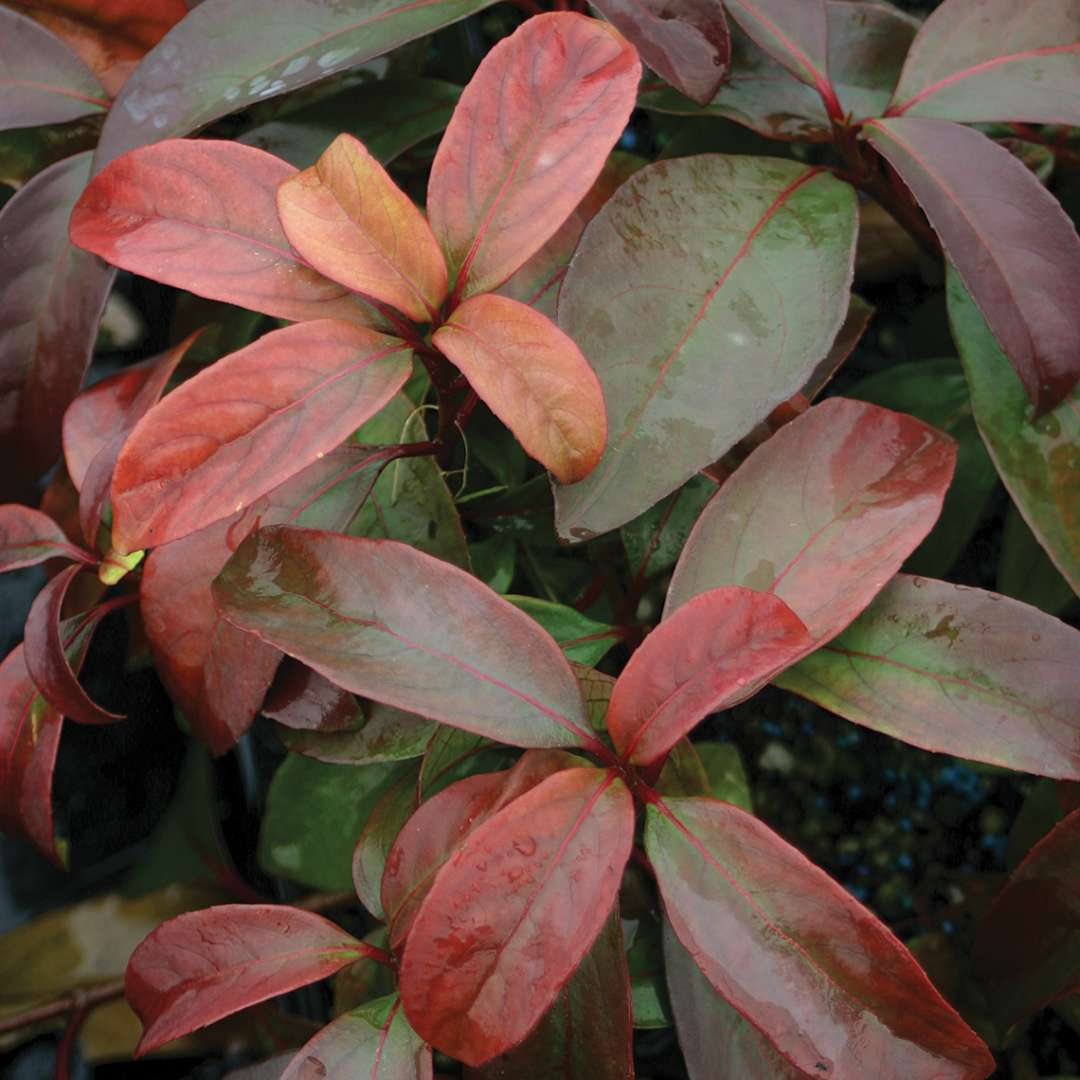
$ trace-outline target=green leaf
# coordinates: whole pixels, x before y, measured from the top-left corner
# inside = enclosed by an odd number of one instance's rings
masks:
[[[261,869],[316,889],[337,890],[352,889],[352,854],[361,830],[379,799],[409,765],[381,764],[362,766],[333,765],[290,753],[274,775],[267,799],[267,808],[260,833],[258,856]]]
[[[783,401],[798,392],[832,344],[847,312],[853,263],[856,201],[853,189],[822,170],[779,158],[705,156],[653,163],[623,184],[586,228],[560,294],[559,319],[601,377],[608,414],[609,442],[599,465],[580,483],[556,486],[556,524],[561,537],[581,541],[631,520],[726,452]]]
[[[693,745],[708,777],[709,793],[716,798],[733,804],[752,813],[752,799],[749,784],[738,749],[734,744],[709,741],[700,741]]]
[[[329,763],[359,765],[407,760],[423,755],[437,725],[434,721],[378,702],[371,702],[366,709],[367,718],[358,728],[338,731],[297,730],[283,725],[278,728],[279,736],[288,750]]]
[[[969,543],[981,523],[989,498],[997,484],[997,474],[980,437],[974,420],[968,387],[962,368],[956,359],[946,359],[898,364],[860,381],[847,392],[848,396],[897,411],[911,414],[952,436],[958,444],[957,462],[952,482],[946,494],[941,515],[930,534],[905,562],[905,570],[936,577],[946,574]]]
[[[968,380],[976,423],[998,472],[1031,529],[1074,591],[1080,591],[1080,386],[1076,387],[1060,404],[1036,420],[1026,391],[957,273],[951,266],[948,272],[948,300],[950,321]]]
[[[1015,504],[1011,504],[1006,514],[1001,553],[998,564],[996,582],[998,591],[1054,615],[1060,615],[1077,603],[1077,595],[1054,565],[1046,551],[1040,545]]]
[[[630,974],[634,1027],[638,1029],[653,1029],[670,1027],[673,1021],[664,974],[664,961],[659,924],[650,916],[646,916],[633,925],[632,938],[627,951],[627,960]]]
[[[590,618],[566,605],[525,596],[507,595],[508,600],[543,626],[560,645],[569,660],[592,667],[596,665],[622,636],[617,628]]]
[[[475,575],[496,592],[505,594],[514,577],[516,560],[516,546],[512,538],[505,535],[497,534],[484,540],[474,542],[468,547]]]
[[[324,99],[251,129],[239,141],[265,150],[302,169],[312,165],[338,134],[345,132],[359,139],[375,159],[384,165],[423,140],[445,129],[461,91],[459,87],[438,79],[416,78],[407,80],[382,80],[370,82]]]
[[[642,581],[673,569],[697,517],[717,488],[716,483],[707,477],[699,475],[691,478],[679,491],[665,499],[622,527],[621,535],[634,579]]]

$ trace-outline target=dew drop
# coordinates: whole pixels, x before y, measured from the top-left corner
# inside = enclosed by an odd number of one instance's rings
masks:
[[[537,846],[536,839],[527,836],[515,839],[513,843],[514,849],[523,856],[530,857],[535,853]]]

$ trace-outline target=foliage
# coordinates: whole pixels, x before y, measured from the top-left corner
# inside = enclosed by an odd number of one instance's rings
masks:
[[[11,192],[0,212],[0,443],[5,449],[0,570],[47,569],[19,646],[0,665],[0,824],[64,866],[69,844],[54,820],[54,773],[63,726],[124,722],[79,680],[96,629],[123,610],[130,671],[154,667],[197,754],[232,754],[260,714],[289,751],[271,786],[258,848],[263,871],[316,889],[353,885],[369,916],[347,931],[312,910],[337,902],[272,903],[235,870],[212,820],[186,832],[181,809],[160,826],[186,882],[209,876],[215,894],[169,905],[127,962],[124,993],[143,1024],[139,1056],[246,1010],[248,1045],[279,1052],[253,1076],[427,1078],[458,1063],[468,1077],[633,1077],[633,1030],[675,1026],[690,1076],[982,1079],[1036,1011],[1078,991],[1076,861],[1080,633],[1060,618],[1080,584],[1080,237],[1047,182],[1075,162],[1080,11],[1072,0],[946,0],[923,24],[878,0],[602,0],[597,11],[486,8],[486,0],[322,0],[82,3],[0,5],[0,162]],[[745,703],[769,684],[914,746],[1061,782],[1061,806],[1041,793],[1012,875],[985,904],[960,975],[943,981],[924,945],[909,943],[753,813],[738,758],[700,734],[705,718]],[[814,405],[874,315],[852,282],[897,274],[887,247],[945,297],[958,358],[899,364]],[[81,389],[116,272],[156,281],[176,310],[161,351]],[[940,581],[968,545],[998,475],[1013,501],[1002,577],[1016,597]],[[264,1001],[334,975],[337,1003],[327,1026],[254,1038]],[[457,21],[499,39],[482,57],[448,62]],[[644,125],[655,133],[655,161],[626,152]],[[77,998],[57,1075],[88,1007]],[[186,791],[204,790],[196,756]]]

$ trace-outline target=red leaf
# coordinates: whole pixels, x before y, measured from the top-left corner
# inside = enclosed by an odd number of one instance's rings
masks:
[[[702,512],[683,550],[669,589],[665,611],[670,614],[693,596],[718,586],[736,584],[777,595],[805,623],[813,643],[824,642],[842,630],[873,598],[927,534],[937,518],[954,468],[956,449],[954,441],[913,417],[854,400],[835,398],[818,404],[779,430],[735,471]]]
[[[98,75],[110,96],[114,96],[145,52],[155,45],[171,26],[180,21],[188,13],[188,4],[183,0],[15,0],[14,6],[20,8],[65,40]]]
[[[678,90],[701,105],[708,105],[726,78],[731,52],[730,34],[722,6],[709,0],[599,0],[595,7],[625,35],[636,48],[645,64]]]
[[[0,572],[31,566],[56,557],[71,559],[90,565],[96,564],[97,560],[94,556],[70,543],[63,531],[50,516],[40,511],[18,504],[0,505]]]
[[[423,1080],[431,1080],[433,1073],[431,1049],[412,1030],[395,994],[365,1004],[338,1017],[320,1031],[300,1049],[280,1074],[279,1080]]]
[[[557,644],[537,623],[466,572],[398,542],[351,538],[309,529],[273,528],[259,530],[240,547],[213,586],[218,607],[230,622],[303,661],[345,689],[454,726],[520,746],[595,745],[575,678]],[[466,636],[458,629],[466,621],[471,629]]]
[[[465,1069],[465,1080],[634,1080],[631,988],[619,910],[616,905],[586,957],[535,1028],[525,1041],[478,1069]]]
[[[1080,864],[1080,811],[1072,812],[1035,845],[1009,879],[979,924],[975,945],[976,972],[988,981],[988,1000],[1005,1030],[1052,1002],[1080,990],[1080,907],[1076,887]]]
[[[843,115],[828,76],[828,27],[824,0],[724,0],[728,13],[757,44],[799,79],[818,90],[827,105],[832,99],[838,114]]]
[[[1071,283],[1080,278],[1080,239],[1071,220],[1033,173],[1007,150],[972,129],[942,120],[906,117],[869,121],[864,129],[867,139],[893,166],[924,209],[946,252],[1020,377],[1039,415],[1059,403],[1080,379],[1080,318]]]
[[[645,841],[672,928],[715,988],[774,1043],[783,1056],[811,1076],[914,1078],[941,1080],[980,1080],[994,1071],[994,1060],[983,1043],[944,1000],[905,947],[880,922],[828,876],[751,815],[730,804],[704,798],[671,798],[649,805]]]
[[[131,272],[208,297],[295,321],[333,316],[365,324],[372,322],[370,310],[348,290],[311,269],[291,249],[278,220],[275,197],[278,185],[296,174],[294,167],[260,150],[225,140],[171,140],[129,152],[97,173],[75,205],[70,226],[72,242]]]
[[[287,906],[257,904],[249,905],[223,905],[181,915],[157,927],[132,953],[125,976],[125,996],[145,1027],[135,1055],[145,1054],[176,1038],[247,1007],[321,979],[374,951],[319,915]]]
[[[0,129],[31,127],[68,121],[107,109],[109,104],[102,87],[90,69],[55,35],[29,18],[5,6],[0,8]]]
[[[1072,0],[1039,0],[1017,5],[1014,0],[981,0],[977,4],[953,1],[932,12],[912,45],[887,115],[933,116],[967,122],[1012,120],[1040,123],[1080,124],[1080,103],[1074,90],[1080,49],[1080,10]]]
[[[607,155],[625,126],[635,102],[640,67],[633,49],[608,25],[575,13],[557,12],[532,17],[488,53],[462,95],[433,162],[428,191],[428,210],[432,227],[448,260],[454,299],[490,290],[501,284],[556,232],[599,175]]]
[[[330,732],[346,730],[354,725],[359,707],[355,696],[332,683],[326,678],[305,665],[289,659],[279,669],[262,709],[263,714],[292,729],[303,731]]]
[[[95,704],[80,685],[67,657],[60,624],[60,615],[64,599],[74,578],[85,569],[77,564],[65,568],[44,587],[35,599],[26,621],[24,636],[25,664],[42,695],[55,710],[79,723],[95,725],[110,724],[125,718],[123,714],[112,713]]]
[[[389,852],[381,888],[382,907],[390,930],[390,946],[396,949],[404,942],[437,873],[478,827],[508,804],[558,771],[582,764],[582,760],[561,751],[533,750],[526,753],[512,769],[467,777],[449,786],[422,804],[403,826]]]
[[[1045,776],[1080,779],[1080,632],[1031,606],[982,590],[899,573],[860,616],[839,635],[778,677],[777,684],[859,724],[928,749]]]
[[[11,197],[0,212],[0,460],[6,462],[0,484],[0,498],[32,502],[36,478],[54,463],[61,449],[61,422],[65,410],[78,391],[92,353],[98,323],[112,279],[112,272],[94,256],[72,247],[67,235],[70,210],[90,176],[89,152],[61,160],[42,171]]]
[[[515,300],[488,294],[467,299],[433,335],[432,343],[462,371],[477,394],[514,434],[525,450],[553,473],[560,482],[572,483],[587,476],[603,453],[607,431],[603,394],[597,377],[573,340],[542,314]]]
[[[331,320],[320,320],[274,331],[207,368],[172,392],[138,422],[117,459],[112,488],[114,550],[124,553],[172,541],[237,512],[339,444],[394,396],[410,374],[412,360],[404,342],[355,325]]]
[[[217,754],[227,751],[251,724],[282,656],[279,651],[224,620],[213,603],[211,584],[245,536],[260,524],[287,520],[321,491],[331,486],[371,455],[369,449],[349,446],[328,455],[238,514],[153,551],[145,562],[140,589],[141,614],[160,677],[198,736]],[[355,503],[343,507],[342,518],[327,524],[343,526]],[[368,490],[362,480],[356,497],[361,500]]]
[[[353,290],[394,307],[418,322],[435,322],[448,288],[446,266],[437,242],[422,213],[399,188],[358,139],[343,133],[324,151],[316,164],[281,184],[276,197],[282,227],[296,251],[316,269]]]
[[[802,622],[784,602],[771,595],[740,587],[721,587],[697,595],[656,627],[635,653],[615,684],[607,714],[607,727],[618,753],[637,764],[648,765],[661,757],[709,713],[745,700],[814,644]]]
[[[52,783],[63,718],[40,694],[26,667],[24,645],[18,645],[0,664],[0,826],[3,830],[28,836],[43,854],[62,868],[67,860],[55,835],[52,806]],[[81,667],[94,630],[104,611],[100,609],[64,622],[61,633],[70,663],[75,671]]]
[[[79,516],[83,535],[88,543],[95,544],[116,462],[125,441],[141,417],[158,402],[173,372],[202,330],[190,335],[176,346],[138,366],[137,374],[125,371],[105,381],[115,384],[94,397],[92,407],[107,400],[111,432],[87,466],[80,483]],[[64,419],[65,445],[70,431],[68,420],[72,411],[70,407]]]
[[[437,1048],[470,1065],[479,1065],[518,1044],[541,1018],[588,951],[611,910],[633,839],[634,815],[630,792],[615,774],[594,769],[569,769],[549,778],[481,825],[441,870],[414,923],[400,965],[401,998],[416,1030]]]

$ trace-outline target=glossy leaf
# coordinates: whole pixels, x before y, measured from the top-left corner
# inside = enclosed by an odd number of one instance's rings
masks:
[[[808,1074],[783,1057],[767,1039],[717,992],[679,940],[665,918],[663,930],[663,949],[666,977],[679,1043],[691,1080],[708,1080],[717,1074],[748,1080],[805,1080]]]
[[[143,55],[176,23],[188,14],[189,4],[183,0],[31,0],[15,0],[12,6],[20,8],[65,41],[98,76],[110,96],[114,97]]]
[[[89,178],[90,155],[85,153],[62,160],[44,170],[16,193],[0,210],[0,458],[8,463],[0,484],[0,499],[31,499],[37,477],[54,463],[61,449],[61,422],[65,410],[78,391],[92,353],[94,336],[113,275],[96,257],[72,247],[68,240],[68,220],[72,207]]]
[[[563,538],[585,539],[629,521],[719,457],[801,387],[826,352],[847,311],[854,243],[855,205],[853,190],[819,170],[784,160],[710,155],[655,163],[637,172],[619,189],[587,227],[560,294],[559,321],[589,359],[602,381],[610,435],[603,459],[585,481],[556,488],[557,530]],[[769,291],[769,317],[759,306],[762,288]]]
[[[310,267],[292,251],[279,222],[275,200],[277,187],[297,173],[290,165],[259,150],[228,141],[172,140],[135,150],[98,172],[80,197],[71,216],[71,241],[121,268],[200,295],[294,321],[331,317],[370,323],[370,309],[340,285]]]
[[[1006,1029],[1044,1006],[1080,990],[1077,955],[1080,948],[1080,916],[1074,884],[1079,871],[1077,838],[1080,831],[1080,811],[1072,812],[1035,845],[1009,879],[979,924],[975,947],[976,973],[986,980],[994,1013]]]
[[[898,172],[925,211],[947,254],[1013,365],[1040,415],[1060,403],[1080,379],[1080,319],[1067,282],[1080,273],[1080,237],[1058,202],[1020,161],[978,132],[942,120],[904,117],[870,121],[864,130],[869,141]]]
[[[413,1026],[429,1043],[469,1065],[480,1065],[518,1044],[540,1019],[585,956],[610,913],[633,838],[633,805],[628,789],[614,774],[594,769],[570,769],[556,774],[514,801],[474,831],[452,860],[441,869],[414,923],[400,965],[401,996]]]
[[[836,397],[819,404],[779,430],[729,478],[699,518],[682,553],[670,586],[665,610],[670,614],[698,594],[727,584],[774,593],[804,622],[814,643],[828,640],[850,622],[870,601],[935,524],[952,474],[956,450],[952,440],[912,417]]]
[[[107,392],[118,407],[119,415],[111,416],[111,435],[86,468],[80,485],[79,514],[83,535],[91,545],[96,540],[104,508],[109,495],[115,465],[125,441],[137,423],[159,400],[171,376],[198,335],[197,331],[172,348],[146,362],[138,373],[122,372],[118,377],[121,381],[114,396],[111,386]],[[64,421],[65,444],[70,430],[68,422],[69,409]],[[129,399],[126,394],[132,390],[136,391]]]
[[[418,322],[434,322],[447,291],[447,270],[437,242],[421,212],[399,188],[361,142],[345,133],[335,139],[312,167],[283,182],[277,190],[277,205],[282,227],[294,249],[316,269],[353,290],[395,308]]]
[[[361,1076],[368,1080],[431,1080],[433,1073],[431,1049],[411,1029],[396,994],[365,1004],[337,1018],[319,1032],[298,1051],[281,1074],[279,1080],[309,1080],[316,1076],[323,1080],[355,1080]]]
[[[971,540],[982,520],[989,499],[997,484],[997,474],[980,437],[973,417],[971,400],[963,370],[954,358],[894,365],[855,384],[848,392],[851,397],[915,416],[955,439],[957,446],[956,469],[944,499],[941,515],[930,534],[907,560],[905,567],[911,572],[934,576],[946,575]]]
[[[300,168],[309,168],[343,130],[360,140],[375,159],[384,165],[423,140],[444,130],[460,95],[461,87],[437,79],[419,77],[406,79],[387,78],[364,83],[255,127],[241,136],[240,141],[267,151]]]
[[[618,909],[612,912],[586,956],[532,1033],[521,1043],[480,1068],[464,1070],[466,1080],[610,1080],[633,1080],[634,1074],[629,980]]]
[[[363,724],[364,716],[355,696],[335,685],[303,664],[288,659],[279,669],[260,712],[292,730],[318,732],[352,731]]]
[[[196,1030],[239,1010],[324,978],[370,952],[369,948],[321,916],[286,906],[254,904],[250,905],[223,905],[181,915],[155,929],[132,953],[125,976],[125,996],[144,1024],[144,1032],[136,1054],[146,1054],[180,1035]]]
[[[28,836],[44,855],[59,866],[66,864],[66,849],[55,835],[52,805],[52,784],[63,718],[41,695],[26,666],[25,645],[19,644],[0,664],[0,829]],[[96,613],[66,620],[60,632],[71,668],[78,672],[85,657],[97,619]]]
[[[20,504],[0,504],[0,573],[35,565],[52,558],[75,559],[83,563],[95,561],[92,556],[69,542],[64,532],[48,514]]]
[[[218,754],[225,752],[250,725],[278,667],[280,652],[224,620],[214,605],[210,585],[238,545],[257,525],[288,520],[310,503],[312,508],[303,515],[328,528],[341,528],[351,515],[356,499],[363,499],[371,484],[362,467],[374,455],[370,448],[349,445],[331,453],[239,513],[195,533],[153,550],[144,565],[140,589],[140,610],[159,675],[199,738]],[[343,487],[349,496],[338,500],[337,493]],[[325,491],[329,506],[316,496]]]
[[[587,476],[602,454],[607,431],[603,393],[595,373],[573,340],[542,314],[517,301],[502,296],[482,295],[466,300],[433,335],[433,344],[460,369],[479,396],[513,433],[524,449],[564,483],[572,483]]]
[[[647,766],[661,757],[709,713],[743,701],[814,645],[803,623],[780,598],[750,589],[729,586],[702,592],[680,606],[647,636],[617,680],[607,713],[607,728],[620,755],[637,764]]]
[[[69,588],[75,577],[84,570],[83,566],[76,564],[62,570],[38,593],[27,617],[24,634],[24,654],[26,667],[42,695],[55,710],[77,722],[91,725],[108,724],[124,719],[123,715],[110,712],[93,702],[80,684],[68,658],[60,622],[61,610]]]
[[[332,449],[392,398],[409,376],[412,360],[403,342],[365,328],[331,320],[320,320],[273,331],[188,380],[144,416],[125,443],[113,472],[113,549],[123,553],[173,541],[237,512]]]
[[[1033,420],[1027,395],[993,334],[956,272],[950,270],[948,280],[949,318],[967,378],[976,423],[1001,478],[1034,534],[1076,593],[1080,591],[1080,388],[1074,388],[1068,397],[1043,417]]]
[[[983,0],[979,3],[950,0],[930,15],[911,49],[887,115],[926,116],[968,122],[1005,120],[1071,124],[1080,123],[1080,97],[1075,86],[1080,73],[1080,11],[1068,0],[1034,0],[1018,6],[1009,0]]]
[[[287,729],[279,732],[282,741],[289,750],[326,762],[357,765],[406,760],[419,757],[423,754],[437,726],[435,722],[388,705],[375,702],[368,705],[366,721],[350,730],[330,731],[292,731]]]
[[[640,69],[634,50],[608,25],[575,13],[553,12],[528,19],[515,33],[499,42],[485,57],[463,94],[433,162],[428,192],[428,217],[447,258],[454,298],[489,291],[502,283],[556,232],[590,188],[626,124],[634,104]]]
[[[777,683],[847,718],[921,747],[1036,774],[1080,780],[1080,692],[1075,675],[1080,661],[1080,632],[1032,607],[993,593],[899,574],[855,622],[831,642],[779,677]]]
[[[154,47],[122,89],[103,132],[98,154],[101,164],[136,146],[192,132],[223,116],[353,67],[487,7],[487,0],[348,0],[328,5],[322,0],[293,0],[268,20],[262,0],[237,0],[229,5],[200,4]]]
[[[903,944],[840,886],[757,819],[732,805],[713,800],[671,798],[648,807],[645,840],[673,930],[715,989],[775,1045],[784,1058],[810,1075],[960,1078],[982,1080],[994,1070],[994,1060],[983,1043],[943,999]]]
[[[534,619],[550,633],[560,645],[567,658],[571,661],[590,666],[597,664],[622,637],[622,629],[595,620],[566,605],[531,597],[507,594],[506,599]]]
[[[476,829],[510,803],[559,771],[582,763],[578,758],[560,751],[534,750],[526,753],[512,769],[467,777],[445,788],[422,804],[404,825],[389,852],[381,887],[381,904],[390,928],[390,945],[396,949],[406,940],[437,873],[458,851]]]
[[[815,88],[825,98],[832,94],[828,68],[828,26],[825,0],[725,0],[725,6],[731,16],[758,45],[801,81]]]
[[[107,109],[109,104],[103,88],[93,72],[53,33],[30,18],[8,7],[0,7],[0,129],[29,127],[71,120]]]
[[[646,65],[689,98],[703,105],[709,102],[725,79],[730,59],[730,35],[722,5],[707,0],[680,0],[674,4],[652,0],[636,3],[625,0],[599,0],[596,9],[620,30],[635,47]]]
[[[348,538],[312,530],[274,528],[261,530],[242,545],[213,586],[219,607],[230,622],[308,664],[347,690],[518,746],[588,745],[592,742],[575,680],[556,643],[528,617],[461,570],[395,542]],[[464,618],[471,627],[467,638],[456,630]],[[410,590],[400,590],[401,580],[410,581]]]
[[[378,919],[387,921],[381,897],[382,883],[390,851],[400,831],[419,804],[420,766],[415,765],[400,772],[392,784],[383,791],[378,801],[368,814],[356,842],[352,857],[352,877],[357,895],[367,910]],[[384,944],[389,936],[384,928]]]

